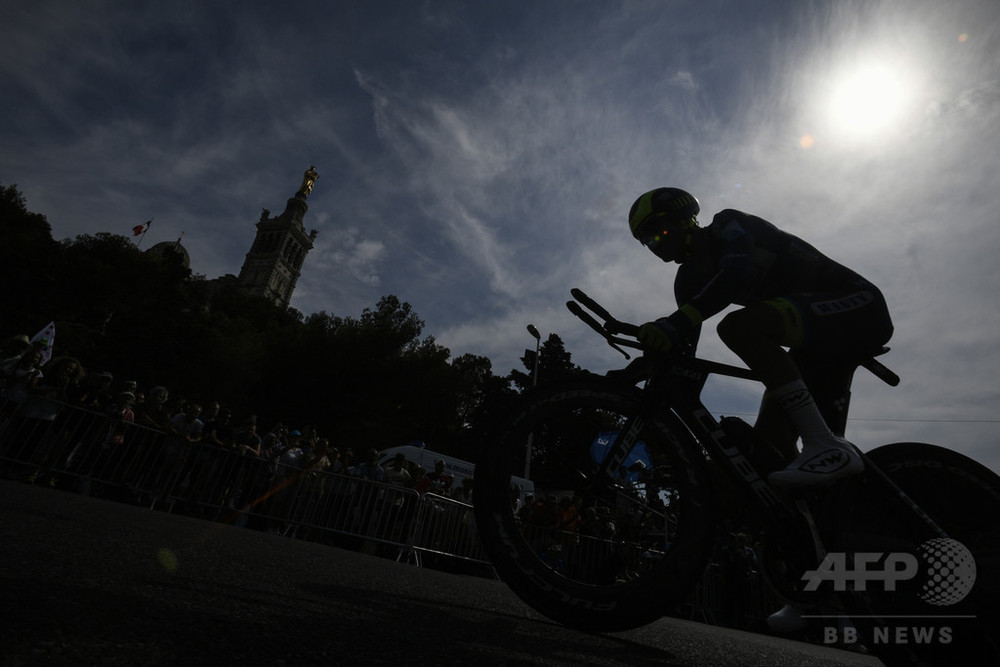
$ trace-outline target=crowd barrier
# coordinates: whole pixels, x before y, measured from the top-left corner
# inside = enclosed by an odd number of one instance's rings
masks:
[[[355,548],[420,566],[428,556],[472,564],[493,572],[477,534],[471,505],[451,498],[358,477],[308,469],[207,444],[191,444],[168,436],[164,432],[40,397],[32,397],[22,404],[0,401],[0,459],[5,475],[158,509],[258,529],[295,538]],[[679,614],[696,620],[746,628],[754,625],[780,606],[754,571],[734,583],[717,565],[710,565]],[[596,575],[588,570],[607,560],[608,553],[620,548],[615,542],[539,528],[537,538],[541,552],[557,544],[565,561],[581,571],[570,573],[590,578]]]
[[[353,538],[367,549],[376,544],[395,551],[397,559],[420,565],[426,553],[490,566],[476,534],[470,505],[451,498],[352,476],[302,468],[279,459],[271,460],[207,444],[191,444],[168,436],[164,432],[42,397],[30,397],[26,403],[0,402],[0,457],[7,476],[131,502],[170,512],[179,512],[310,540],[343,544],[336,537]]]

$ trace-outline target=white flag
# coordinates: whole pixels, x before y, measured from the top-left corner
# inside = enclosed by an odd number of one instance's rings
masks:
[[[52,358],[55,334],[55,327],[54,322],[50,322],[46,327],[35,335],[31,340],[33,344],[39,341],[43,341],[45,345],[41,352],[42,356],[39,365],[44,365]]]

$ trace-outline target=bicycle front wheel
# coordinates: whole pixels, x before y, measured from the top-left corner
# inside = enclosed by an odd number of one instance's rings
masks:
[[[499,576],[528,604],[559,623],[593,631],[614,631],[637,627],[655,620],[680,604],[702,573],[714,536],[714,508],[705,456],[673,413],[640,416],[641,394],[633,387],[624,387],[596,378],[546,387],[531,393],[490,441],[477,462],[473,497],[478,530]],[[596,472],[622,428],[639,417],[638,436],[614,480],[598,479]],[[523,497],[524,487],[534,485],[534,498]]]

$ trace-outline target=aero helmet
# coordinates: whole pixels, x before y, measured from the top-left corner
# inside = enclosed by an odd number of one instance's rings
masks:
[[[634,237],[640,240],[652,230],[647,228],[650,224],[658,227],[664,225],[673,226],[678,225],[682,228],[693,226],[695,218],[700,211],[700,204],[693,195],[681,189],[669,187],[663,187],[648,192],[640,196],[632,205],[629,215],[630,228]]]
[[[639,197],[630,209],[629,222],[633,236],[662,260],[682,262],[689,255],[697,215],[701,208],[695,196],[676,188],[659,188],[646,193]]]

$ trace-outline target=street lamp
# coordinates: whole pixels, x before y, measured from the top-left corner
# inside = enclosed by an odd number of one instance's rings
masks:
[[[528,324],[527,327],[528,332],[536,339],[536,347],[534,360],[533,381],[533,387],[537,385],[538,377],[539,355],[540,340],[541,336],[537,328],[532,324]]]
[[[540,340],[541,336],[538,330],[534,325],[529,323],[527,326],[527,330],[532,337],[536,340],[536,346],[534,360],[533,379],[532,386],[537,388],[538,379]],[[533,433],[529,433],[526,445],[525,459],[524,478],[529,479],[532,450]]]

